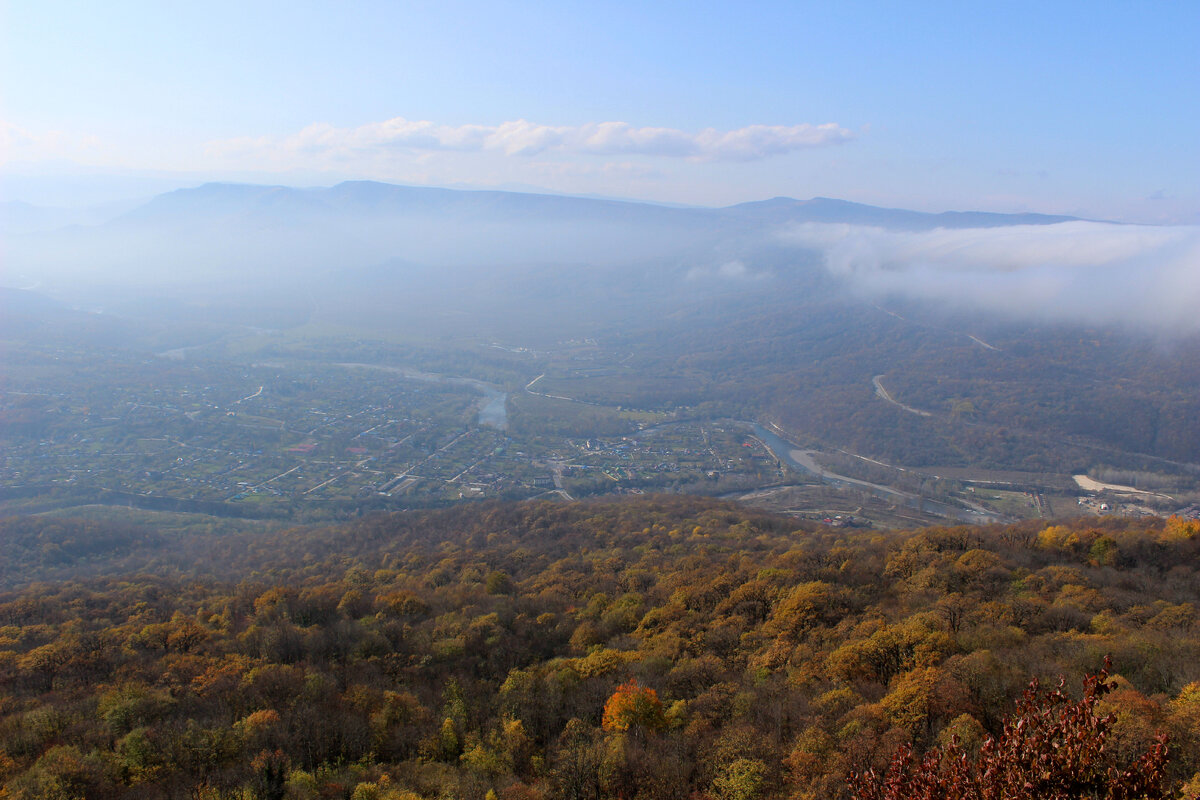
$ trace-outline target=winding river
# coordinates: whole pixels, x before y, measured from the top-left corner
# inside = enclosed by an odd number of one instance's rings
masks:
[[[996,521],[996,517],[977,511],[953,506],[889,487],[830,472],[817,464],[810,451],[803,450],[758,423],[751,423],[755,434],[776,457],[801,472],[819,477],[824,483],[839,488],[855,488],[868,491],[875,496],[927,513],[974,524]]]

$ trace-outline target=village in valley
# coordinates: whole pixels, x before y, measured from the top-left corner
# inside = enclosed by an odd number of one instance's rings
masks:
[[[558,394],[567,383],[536,378],[498,383],[398,366],[296,359],[236,361],[177,351],[148,355],[45,346],[25,348],[12,360],[3,395],[4,446],[0,507],[12,512],[42,512],[98,504],[254,518],[334,519],[377,510],[433,506],[478,499],[581,498],[600,495],[669,492],[728,497],[833,525],[902,525],[920,521],[976,521],[1063,516],[1070,513],[1139,515],[1177,511],[1169,496],[1080,477],[1011,478],[1004,482],[926,475],[915,485],[911,469],[880,477],[881,462],[814,450],[800,451],[753,422],[682,410],[610,408]],[[590,370],[594,355],[567,341],[568,362]]]
[[[572,497],[652,491],[718,493],[779,482],[785,471],[774,455],[736,423],[643,416],[620,435],[532,435],[509,430],[506,393],[481,381],[358,364],[270,363],[240,364],[167,355],[98,360],[95,353],[60,348],[13,366],[4,393],[3,505],[10,510],[34,511],[90,503],[110,503],[241,516],[273,516],[293,507],[306,516],[341,515],[363,510],[427,505],[476,498]]]

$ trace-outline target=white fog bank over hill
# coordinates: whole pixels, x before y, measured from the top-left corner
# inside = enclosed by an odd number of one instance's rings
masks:
[[[828,270],[850,282],[858,290],[872,296],[901,295],[958,306],[972,307],[1037,322],[1114,323],[1164,332],[1192,333],[1200,330],[1200,226],[1165,227],[1072,221],[1043,225],[902,231],[862,225],[806,223],[790,226],[780,236],[787,243],[819,251]]]
[[[80,224],[5,236],[6,266],[0,282],[11,287],[36,286],[78,304],[86,291],[171,292],[190,301],[216,289],[250,298],[263,294],[341,295],[403,293],[410,299],[437,288],[443,306],[455,303],[454,285],[483,276],[510,293],[504,311],[519,314],[525,304],[586,293],[595,304],[624,309],[631,291],[648,307],[687,291],[787,294],[834,291],[839,283],[872,298],[897,293],[954,309],[981,309],[1021,320],[1126,325],[1162,333],[1192,333],[1200,328],[1200,228],[1126,225],[1043,215],[972,212],[927,213],[876,207],[839,200],[779,198],[721,208],[679,208],[632,202],[496,191],[466,191],[352,182],[326,188],[215,184],[165,194],[100,225]],[[796,280],[804,275],[823,276],[819,286]],[[542,286],[536,298],[526,296],[526,284]],[[649,278],[634,286],[630,271]]]

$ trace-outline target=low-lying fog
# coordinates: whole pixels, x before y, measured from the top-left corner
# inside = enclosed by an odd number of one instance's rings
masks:
[[[781,199],[720,209],[692,209],[552,196],[423,189],[354,182],[323,190],[217,184],[169,193],[103,223],[7,235],[4,285],[44,292],[77,304],[112,304],[114,297],[144,295],[185,301],[327,305],[388,303],[490,306],[498,313],[521,313],[523,304],[656,306],[682,297],[769,294],[840,285],[873,298],[898,294],[956,310],[980,309],[1020,320],[1122,324],[1161,332],[1195,333],[1200,320],[1200,228],[1123,225],[1027,215],[929,215],[822,200],[804,202]],[[824,265],[825,276],[813,275],[815,264]]]

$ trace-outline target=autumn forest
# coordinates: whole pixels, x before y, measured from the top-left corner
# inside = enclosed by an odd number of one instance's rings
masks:
[[[140,527],[42,516],[0,521],[0,544],[11,556],[0,601],[0,798],[460,798],[503,800],[630,798],[815,798],[952,796],[880,788],[890,766],[958,753],[963,771],[1015,731],[1033,678],[1045,691],[1061,684],[1060,706],[1087,702],[1091,767],[1097,775],[1118,775],[1159,758],[1155,786],[1137,794],[1045,794],[1057,797],[1177,796],[1200,789],[1200,524],[1182,520],[1105,519],[890,532],[828,528],[712,500],[674,496],[584,503],[489,503],[373,516],[335,526],[196,533],[174,540]],[[1094,690],[1107,656],[1112,659],[1105,690]]]

